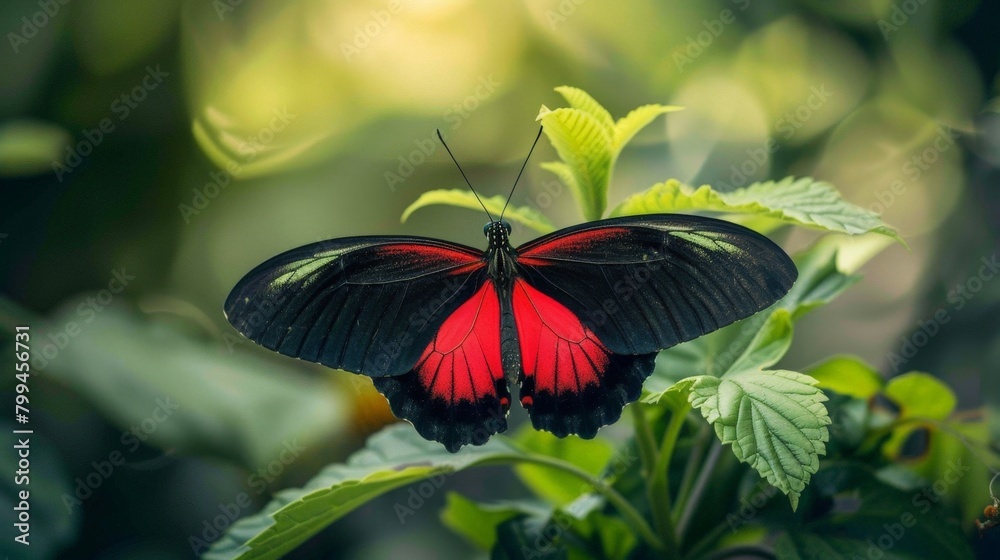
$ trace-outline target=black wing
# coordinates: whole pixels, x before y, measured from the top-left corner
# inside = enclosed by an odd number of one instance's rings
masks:
[[[520,400],[528,411],[534,426],[562,436],[572,433],[593,438],[598,428],[616,421],[625,405],[639,398],[643,381],[652,372],[657,351],[712,331],[766,308],[786,293],[798,275],[793,263],[775,243],[749,229],[716,219],[678,215],[653,215],[604,220],[564,229],[521,246],[517,251],[519,279],[515,280],[512,305],[517,327],[522,366]]]
[[[378,236],[343,238],[311,244],[280,254],[255,268],[235,285],[224,306],[228,321],[243,335],[267,348],[286,355],[377,378],[409,373],[446,318],[481,288],[486,278],[482,251],[428,238]]]
[[[787,293],[798,274],[789,256],[768,238],[744,227],[713,218],[672,214],[662,214],[608,219],[568,228],[529,242],[517,249],[520,274],[528,283],[576,313],[612,353],[631,355],[648,354],[700,336],[763,310]]]

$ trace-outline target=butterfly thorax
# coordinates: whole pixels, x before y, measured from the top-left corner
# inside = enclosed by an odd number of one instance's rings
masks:
[[[495,221],[485,225],[484,232],[488,240],[488,246],[485,252],[485,259],[487,263],[489,275],[499,287],[509,286],[516,273],[516,250],[510,245],[509,236],[511,229],[509,223],[502,221]]]

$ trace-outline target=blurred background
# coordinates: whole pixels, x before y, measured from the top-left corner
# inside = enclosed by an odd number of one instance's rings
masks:
[[[289,248],[322,239],[359,234],[420,234],[481,246],[482,214],[443,206],[422,210],[401,225],[400,212],[427,189],[462,186],[461,178],[433,136],[438,127],[482,194],[506,193],[537,130],[538,107],[562,104],[553,86],[582,87],[618,116],[643,103],[685,105],[647,128],[622,155],[612,184],[611,203],[668,178],[730,190],[763,179],[806,174],[834,183],[849,201],[880,213],[906,237],[911,250],[894,245],[863,269],[866,278],[847,295],[801,324],[787,365],[799,369],[832,354],[856,354],[877,365],[886,377],[914,369],[935,373],[957,389],[963,409],[1000,404],[1000,280],[995,281],[1000,234],[1000,35],[1000,3],[971,0],[717,0],[705,2],[562,0],[481,4],[471,0],[275,1],[247,0],[16,0],[0,4],[0,62],[0,283],[4,341],[18,324],[31,324],[34,341],[31,386],[33,543],[28,555],[5,535],[0,551],[14,558],[189,558],[233,519],[257,510],[279,489],[301,484],[325,464],[341,460],[391,418],[381,396],[363,378],[273,355],[241,339],[224,320],[221,303],[236,281],[259,262]],[[438,494],[422,512],[400,523],[392,506],[409,497],[402,489],[356,511],[290,555],[296,558],[467,558],[469,546],[437,526]],[[563,227],[582,220],[572,196],[536,163],[556,158],[543,140],[513,202],[538,208]],[[449,487],[479,498],[519,491],[514,478],[501,470],[472,473],[448,481]],[[3,500],[12,501],[11,458],[4,452]],[[3,403],[12,402],[12,376],[2,376]],[[14,418],[0,416],[5,448]],[[0,508],[5,533],[11,530],[11,506]],[[801,248],[807,239],[791,238],[786,246]],[[532,237],[521,228],[516,243]]]

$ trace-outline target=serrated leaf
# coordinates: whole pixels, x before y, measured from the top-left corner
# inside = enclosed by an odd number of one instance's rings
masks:
[[[836,356],[820,363],[805,372],[818,381],[818,386],[845,395],[860,399],[867,399],[875,395],[881,388],[883,384],[881,376],[868,364],[853,356]]]
[[[600,437],[587,440],[571,435],[564,438],[560,438],[548,432],[536,430],[526,425],[516,438],[516,442],[527,451],[568,461],[589,474],[597,476],[614,455],[614,448],[610,443]],[[592,489],[577,479],[568,477],[563,473],[544,466],[528,464],[515,465],[515,472],[524,484],[538,496],[557,506],[561,506],[569,503]]]
[[[649,124],[658,116],[670,112],[681,110],[684,107],[674,106],[668,106],[656,104],[649,104],[634,109],[625,116],[617,121],[614,126],[614,134],[612,148],[614,152],[618,152],[633,138],[636,133]]]
[[[606,204],[607,188],[614,159],[611,150],[612,133],[596,118],[589,113],[574,108],[560,108],[539,115],[538,119],[542,122],[546,135],[567,167],[578,188],[579,200],[586,220],[596,220],[602,218]]]
[[[460,189],[441,189],[425,192],[415,201],[405,209],[400,219],[404,223],[415,211],[426,206],[443,204],[476,210],[481,210],[484,205],[496,220],[503,211],[504,218],[531,228],[541,233],[550,233],[557,228],[542,214],[536,210],[528,207],[508,205],[505,211],[506,197],[498,195],[493,197],[482,198],[482,206],[472,191]]]
[[[553,89],[563,96],[572,108],[580,110],[592,116],[609,131],[613,129],[615,125],[614,119],[611,115],[603,106],[587,93],[581,89],[569,86],[560,86]]]
[[[408,425],[396,425],[385,429],[370,438],[365,448],[352,455],[345,464],[335,464],[324,469],[303,488],[282,491],[258,514],[238,520],[220,540],[213,544],[203,558],[210,560],[278,559],[327,526],[375,497],[408,484],[432,477],[441,482],[441,477],[515,453],[515,449],[500,438],[494,438],[484,445],[465,449],[458,453],[449,453],[438,443],[424,440]],[[396,512],[404,525],[407,516],[417,513],[407,505],[397,503]]]
[[[788,495],[793,508],[797,507],[798,497],[819,466],[819,455],[825,453],[825,443],[830,437],[826,426],[831,422],[823,402],[827,398],[816,386],[812,378],[791,370],[741,372],[721,378],[707,376],[697,377],[693,384],[690,401],[712,425],[723,444],[731,444],[736,457],[756,469],[768,482]]]
[[[705,211],[739,214],[761,215],[788,223],[826,231],[857,235],[873,232],[888,236],[905,244],[896,231],[885,224],[877,214],[844,201],[836,190],[829,184],[806,177],[800,178],[789,177],[779,181],[760,182],[726,193],[720,192],[707,185],[695,188],[673,179],[655,185],[646,191],[629,197],[611,212],[611,216],[618,216],[666,212]]]
[[[608,187],[616,159],[624,145],[642,128],[647,125],[657,116],[681,108],[654,104],[638,107],[616,123],[609,112],[587,93],[577,88],[562,86],[555,89],[568,101],[570,107],[552,110],[543,105],[536,120],[541,121],[545,132],[562,161],[542,164],[543,168],[553,172],[573,191],[587,220],[596,220],[602,218],[606,208]]]

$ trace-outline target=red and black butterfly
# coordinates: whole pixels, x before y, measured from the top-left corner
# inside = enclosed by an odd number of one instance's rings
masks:
[[[485,225],[486,251],[435,239],[404,236],[348,237],[307,245],[276,256],[253,269],[235,286],[224,305],[228,321],[247,338],[280,353],[371,377],[396,416],[410,421],[422,437],[440,442],[452,453],[467,444],[482,444],[494,434],[505,431],[511,396],[508,381],[520,384],[519,402],[527,409],[533,426],[561,437],[572,434],[592,439],[599,428],[617,421],[625,405],[636,400],[660,350],[695,338],[767,308],[787,292],[798,274],[793,263],[780,248],[764,236],[739,225],[707,217],[665,214],[607,219],[566,228],[513,248],[508,239],[512,228],[501,218]]]

